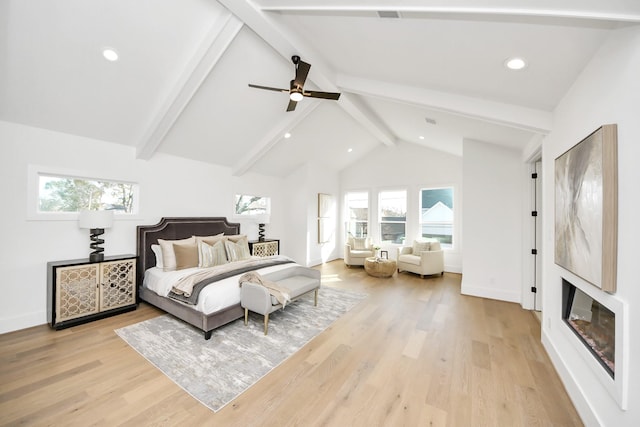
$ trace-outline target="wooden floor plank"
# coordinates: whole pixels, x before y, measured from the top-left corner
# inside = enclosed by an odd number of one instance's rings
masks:
[[[0,425],[145,426],[223,425],[228,426],[296,425],[305,426],[353,426],[420,425],[439,426],[548,425],[581,426],[581,422],[541,344],[539,326],[535,318],[517,304],[460,295],[461,275],[453,274],[423,278],[404,272],[385,279],[370,277],[360,267],[346,268],[341,260],[319,266],[325,285],[367,293],[365,300],[216,414],[187,394],[119,338],[113,330],[160,315],[160,311],[143,303],[133,312],[55,332],[45,325],[0,335]]]

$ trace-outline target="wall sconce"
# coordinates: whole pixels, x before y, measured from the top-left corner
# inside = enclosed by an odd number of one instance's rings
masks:
[[[90,247],[93,251],[88,258],[92,262],[99,262],[104,260],[103,248],[99,246],[104,243],[104,239],[98,238],[104,233],[104,229],[112,227],[113,221],[113,210],[102,210],[100,211],[81,211],[79,215],[79,228],[90,229],[90,238],[91,242]]]

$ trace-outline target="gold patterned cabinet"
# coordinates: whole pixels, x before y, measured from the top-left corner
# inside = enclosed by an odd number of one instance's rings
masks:
[[[132,255],[106,257],[103,262],[91,262],[87,259],[50,262],[46,265],[48,281],[47,294],[48,299],[47,312],[49,324],[57,330],[136,309],[136,256]]]
[[[257,240],[249,241],[249,248],[251,255],[263,257],[275,255],[279,255],[279,240],[275,239],[266,239],[262,241]]]

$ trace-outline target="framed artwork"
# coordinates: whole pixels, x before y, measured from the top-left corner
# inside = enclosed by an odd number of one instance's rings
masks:
[[[605,291],[611,293],[616,292],[617,248],[617,124],[603,125],[555,160],[555,263]]]
[[[333,222],[332,213],[333,197],[328,194],[318,193],[318,243],[325,243],[330,241],[332,236],[332,226]]]

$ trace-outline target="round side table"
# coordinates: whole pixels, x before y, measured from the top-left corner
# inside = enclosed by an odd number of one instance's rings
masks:
[[[366,272],[370,275],[374,277],[392,277],[396,270],[397,265],[395,260],[391,260],[380,258],[374,257],[370,257],[365,259],[364,268]]]

